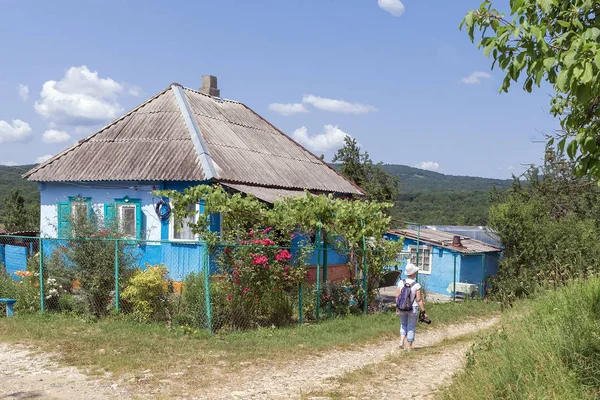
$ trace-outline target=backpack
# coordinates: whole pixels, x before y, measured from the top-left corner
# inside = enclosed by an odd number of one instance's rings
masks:
[[[404,284],[398,297],[396,306],[398,310],[403,311],[411,311],[415,298],[413,294],[411,289],[417,282],[415,281],[411,283],[407,283],[406,280],[403,280]]]

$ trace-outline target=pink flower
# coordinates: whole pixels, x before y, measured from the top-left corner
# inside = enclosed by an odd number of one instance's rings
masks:
[[[263,230],[263,234],[268,234],[273,228],[271,227],[269,227]]]
[[[266,256],[263,255],[259,256],[253,257],[252,264],[257,265],[266,264],[268,263],[268,259]]]
[[[227,254],[227,255],[231,253],[231,250],[228,246],[225,250],[225,254]]]
[[[232,300],[232,296],[233,295],[229,294],[227,296],[228,301],[231,301]]]
[[[307,271],[306,275],[307,279],[310,279],[312,277],[311,273]]]
[[[250,288],[245,287],[241,290],[243,290],[243,292],[249,292],[250,290]]]
[[[292,239],[294,239],[296,236],[296,234],[291,234],[290,237]]]
[[[291,259],[292,257],[292,255],[286,250],[284,249],[277,253],[275,257],[277,261],[286,261]]]
[[[254,299],[257,301],[255,302],[259,302],[259,298]]]
[[[278,288],[276,287],[274,287],[274,291],[278,291]]]
[[[248,233],[248,236],[253,236],[254,235],[254,231],[252,230],[251,229]]]
[[[288,270],[289,272],[289,267],[287,266],[286,265],[283,269],[283,271],[287,272]]]

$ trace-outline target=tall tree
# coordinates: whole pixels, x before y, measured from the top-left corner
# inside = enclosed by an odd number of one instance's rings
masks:
[[[4,200],[5,205],[3,215],[2,221],[8,231],[12,232],[38,229],[37,224],[37,219],[39,219],[39,209],[34,209],[31,207],[26,207],[25,200],[21,193],[18,189],[14,189]]]
[[[398,195],[400,184],[398,178],[390,175],[383,170],[382,163],[374,164],[367,152],[361,153],[357,141],[346,135],[344,146],[338,150],[333,159],[333,163],[340,162],[340,172],[346,177],[366,191],[367,199],[388,202],[394,202]]]
[[[482,31],[482,37],[479,43],[485,55],[493,58],[492,69],[497,65],[506,73],[501,90],[507,92],[512,82],[522,80],[524,89],[530,93],[534,84],[539,87],[543,80],[554,86],[555,94],[551,100],[551,113],[561,120],[562,132],[548,139],[550,145],[554,144],[555,136],[558,140],[558,148],[561,152],[565,148],[570,158],[575,161],[575,171],[578,177],[588,174],[596,179],[600,178],[600,3],[594,0],[510,0],[510,20],[492,6],[491,1],[485,0],[477,10],[469,11],[460,26],[465,27],[473,42],[475,29]]]

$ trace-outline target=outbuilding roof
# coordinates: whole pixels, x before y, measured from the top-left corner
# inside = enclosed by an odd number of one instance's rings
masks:
[[[388,234],[402,236],[409,239],[415,240],[419,237],[419,241],[425,244],[443,248],[466,254],[475,254],[499,252],[503,249],[465,236],[458,235],[448,232],[430,229],[426,229],[422,228],[420,231],[411,229],[402,229],[389,231]],[[460,245],[453,244],[455,235],[460,238]]]
[[[279,188],[302,192],[304,190],[356,195],[364,195],[361,189],[343,177],[327,164],[286,135],[242,103],[208,95],[176,84],[172,85],[87,138],[82,140],[26,173],[24,177],[31,181],[44,182],[143,181],[209,181],[275,189]]]

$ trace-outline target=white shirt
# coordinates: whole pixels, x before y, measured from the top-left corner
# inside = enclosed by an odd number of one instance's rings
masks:
[[[422,287],[417,281],[411,288],[411,293],[414,299],[415,299],[413,303],[413,308],[418,306],[418,304],[416,296],[417,291],[421,289]],[[416,281],[414,279],[406,278],[406,279],[398,281],[397,285],[400,289],[404,286],[405,282],[409,284],[411,284]]]

